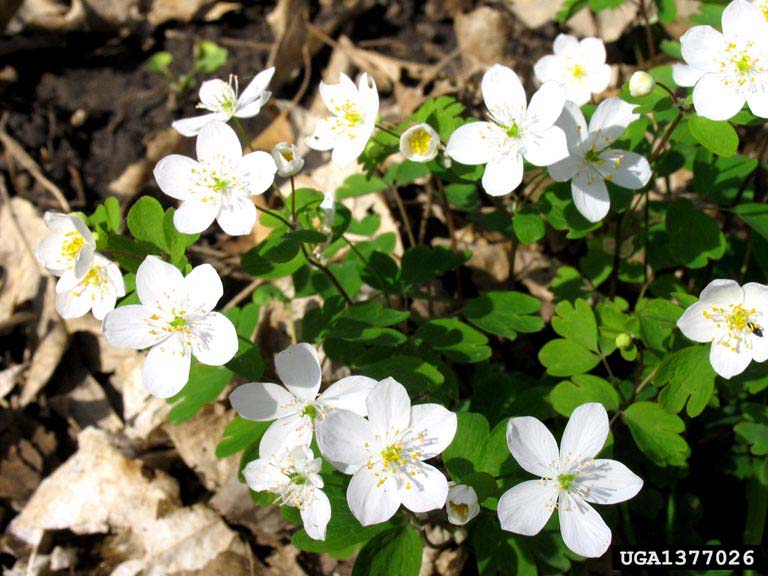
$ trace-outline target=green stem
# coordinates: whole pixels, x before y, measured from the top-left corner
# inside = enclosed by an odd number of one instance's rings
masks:
[[[348,305],[351,305],[353,302],[351,298],[335,276],[329,268],[312,258],[309,254],[303,242],[300,246],[303,254],[308,263],[316,268],[325,274]]]
[[[258,210],[282,222],[292,229],[294,228],[294,225],[290,222],[284,217],[280,214],[271,210],[262,207],[258,207]]]
[[[401,135],[385,127],[380,124],[376,124],[376,128],[382,131],[391,135],[399,140],[401,136]]]
[[[662,138],[657,145],[649,161],[652,164],[660,155],[665,145],[669,139],[672,133],[676,128],[682,119],[683,117],[683,111],[678,108],[678,114],[668,126]]]
[[[247,133],[242,125],[240,121],[236,116],[232,116],[233,121],[240,135],[243,140],[245,145],[248,152],[252,151],[251,141]]]

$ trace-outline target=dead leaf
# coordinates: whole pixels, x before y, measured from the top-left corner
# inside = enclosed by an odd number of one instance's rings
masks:
[[[496,63],[503,62],[505,51],[509,42],[513,24],[512,20],[508,13],[488,6],[482,6],[467,14],[458,14],[454,22],[457,43],[461,50],[464,71],[469,74],[479,70],[484,70]]]

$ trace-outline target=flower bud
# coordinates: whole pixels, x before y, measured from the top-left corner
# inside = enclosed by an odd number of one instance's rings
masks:
[[[405,157],[405,158],[414,162],[428,162],[436,157],[440,140],[439,136],[435,130],[429,125],[425,123],[421,123],[413,126],[404,132],[400,138],[400,151]]]
[[[446,511],[450,522],[455,525],[464,525],[478,515],[480,508],[477,495],[474,489],[470,486],[462,484],[458,484],[451,487],[448,494],[446,504]]]
[[[285,177],[293,176],[301,170],[304,164],[304,160],[298,153],[296,146],[285,142],[281,142],[275,146],[271,154],[277,166],[277,171],[280,176]]]
[[[653,77],[645,71],[636,71],[631,77],[629,83],[629,90],[632,97],[641,97],[649,95],[653,90],[656,83]]]
[[[627,333],[623,333],[616,336],[615,341],[616,346],[620,349],[627,349],[631,347],[633,343],[632,336]]]

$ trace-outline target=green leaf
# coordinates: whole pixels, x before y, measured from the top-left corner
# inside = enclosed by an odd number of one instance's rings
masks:
[[[547,373],[553,376],[571,376],[588,372],[600,363],[599,357],[582,346],[570,340],[560,339],[555,339],[548,342],[540,351],[538,356],[539,360],[547,369]]]
[[[410,183],[417,179],[430,174],[429,167],[424,163],[418,163],[407,160],[401,163],[395,162],[391,164],[384,177],[384,181],[397,187]]]
[[[235,416],[233,420],[227,425],[223,433],[223,437],[217,446],[215,452],[217,458],[225,458],[235,454],[243,450],[249,446],[259,442],[265,431],[273,422],[258,422],[245,419],[239,416]]]
[[[173,406],[168,416],[168,421],[172,424],[178,424],[194,417],[203,405],[215,401],[230,381],[233,374],[230,370],[222,366],[210,366],[197,363],[190,368],[189,381],[179,393],[168,400]]]
[[[227,62],[228,55],[228,51],[224,48],[209,40],[200,40],[197,45],[195,67],[195,71],[200,73],[207,74],[213,73]]]
[[[146,242],[154,246],[167,253],[168,249],[164,227],[164,221],[165,213],[160,203],[155,199],[149,196],[143,196],[133,205],[128,214],[127,219],[127,224],[130,231],[136,240]]]
[[[734,212],[755,231],[768,240],[768,205],[760,203],[747,203],[738,205],[734,208]]]
[[[440,276],[446,272],[459,266],[469,259],[471,252],[467,251],[456,255],[449,249],[442,247],[432,247],[417,245],[406,250],[402,258],[400,280],[405,287],[414,286]]]
[[[707,405],[714,391],[715,373],[709,361],[709,346],[690,346],[677,351],[667,354],[659,365],[653,379],[653,384],[658,387],[665,386],[659,395],[658,401],[662,408],[673,413],[679,413],[687,403],[686,412],[691,417],[699,416]]]
[[[589,0],[589,6],[592,11],[597,12],[607,9],[616,8],[622,5],[626,0]]]
[[[636,306],[636,313],[640,323],[640,336],[647,347],[664,353],[669,348],[669,340],[676,327],[676,323],[683,312],[682,308],[665,299],[641,299]]]
[[[476,183],[452,183],[445,187],[446,198],[452,207],[458,210],[471,212],[476,210],[478,206],[478,191]]]
[[[269,279],[276,279],[291,275],[307,262],[301,250],[301,242],[294,237],[285,238],[284,231],[275,231],[269,237],[244,254],[241,260],[241,265],[244,271],[254,276]]]
[[[474,325],[488,332],[514,340],[517,336],[518,332],[531,333],[540,331],[544,325],[540,316],[530,316],[538,312],[541,306],[539,300],[529,295],[514,291],[498,292],[491,292],[481,297],[467,301],[463,310],[464,315]]]
[[[584,403],[595,402],[601,403],[608,411],[616,411],[619,407],[620,397],[615,388],[608,382],[602,378],[588,374],[574,375],[571,380],[561,382],[550,392],[550,400],[555,410],[563,416],[570,416],[573,410]]]
[[[167,73],[173,60],[173,55],[169,52],[161,51],[152,55],[145,63],[145,68],[150,72],[159,74],[163,74]]]
[[[370,540],[361,550],[355,562],[352,572],[352,576],[418,576],[422,561],[422,542],[421,538],[414,528],[409,525],[404,525],[389,530]]]
[[[580,345],[589,350],[598,351],[598,331],[594,313],[588,303],[582,299],[577,299],[573,305],[568,301],[557,303],[556,310],[557,316],[552,318],[552,327],[559,335]]]
[[[691,133],[697,141],[710,151],[724,157],[732,156],[737,151],[739,143],[738,134],[728,121],[716,121],[693,114],[688,121],[688,126]]]
[[[171,208],[165,212],[163,220],[163,230],[165,238],[165,243],[170,259],[171,263],[181,268],[183,263],[185,263],[185,253],[187,248],[196,242],[199,238],[200,234],[185,234],[180,232],[176,229],[173,221],[175,209]]]
[[[405,386],[411,397],[425,393],[433,393],[445,383],[445,377],[437,367],[416,356],[402,355],[393,355],[379,361],[361,366],[360,371],[367,376],[379,380],[391,377]]]
[[[768,425],[751,422],[741,422],[734,427],[735,434],[750,445],[750,449],[753,454],[759,456],[768,454]]]
[[[556,20],[561,23],[564,24],[577,13],[588,6],[589,0],[564,0],[559,11],[556,13]]]
[[[683,264],[690,268],[701,268],[707,265],[708,260],[716,260],[721,258],[725,253],[727,245],[725,238],[714,219],[702,211],[695,208],[689,200],[682,198],[678,198],[669,207],[666,219],[666,228],[670,237],[670,244],[669,248],[674,256]]]
[[[495,477],[504,474],[515,473],[519,470],[511,456],[506,441],[506,432],[507,420],[502,421],[491,430],[488,421],[483,415],[466,411],[457,416],[457,432],[451,444],[443,453],[443,460],[448,471],[454,481],[467,483],[473,475],[481,472]]]
[[[455,318],[442,318],[428,321],[421,325],[413,336],[421,340],[431,348],[442,353],[448,359],[457,362],[475,363],[488,359],[491,354],[491,348],[487,345],[488,340],[485,335]]]
[[[687,443],[680,435],[685,429],[684,422],[677,416],[664,411],[658,404],[650,402],[636,402],[627,408],[622,415],[638,447],[645,454],[660,467],[673,466],[684,466],[690,454],[690,449]]]
[[[107,227],[110,232],[119,232],[122,217],[121,208],[118,200],[114,197],[108,197],[104,202],[103,206],[104,206],[106,214],[106,221]]]
[[[677,16],[677,9],[675,0],[654,0],[657,7],[659,20],[661,23],[668,24],[674,21]]]
[[[379,178],[366,176],[365,174],[353,174],[347,178],[341,186],[336,190],[336,200],[340,201],[346,198],[357,197],[381,191],[387,188],[387,183],[383,180]]]
[[[514,215],[513,222],[513,229],[518,240],[523,244],[532,244],[543,238],[546,232],[546,226],[540,215],[535,207],[528,205]]]

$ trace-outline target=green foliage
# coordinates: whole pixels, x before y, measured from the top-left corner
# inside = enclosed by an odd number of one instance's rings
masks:
[[[531,333],[540,331],[544,325],[540,317],[531,315],[538,312],[541,306],[540,302],[534,297],[514,291],[508,292],[491,292],[481,297],[467,301],[464,308],[463,313],[470,322],[482,330],[513,340],[517,337],[518,332]]]
[[[694,114],[689,118],[688,125],[691,133],[700,144],[715,154],[726,157],[732,156],[736,152],[739,142],[738,135],[732,126],[727,121],[714,121]]]
[[[638,447],[655,463],[660,467],[671,466],[684,466],[690,454],[690,449],[687,443],[680,435],[685,429],[684,422],[678,417],[663,410],[658,404],[650,402],[636,402],[624,411],[623,418],[629,428]]]
[[[418,576],[422,561],[422,541],[420,535],[411,527],[406,525],[393,528],[368,541],[359,553],[352,572],[353,576],[361,575],[368,576]]]
[[[618,410],[620,402],[620,397],[616,389],[607,381],[599,377],[587,374],[574,375],[569,381],[560,382],[550,393],[550,400],[554,409],[564,416],[570,416],[573,410],[584,403],[593,402],[601,403],[609,412]]]
[[[480,362],[489,358],[491,353],[487,337],[468,325],[455,318],[443,318],[428,321],[421,325],[416,332],[414,337],[433,349],[443,354],[447,359],[455,362],[468,363]]]
[[[708,360],[709,352],[707,347],[701,346],[691,346],[666,355],[658,367],[653,380],[654,385],[658,387],[665,386],[659,395],[659,403],[662,408],[673,413],[678,413],[686,405],[686,413],[692,417],[698,416],[707,405],[714,391],[715,373]]]

